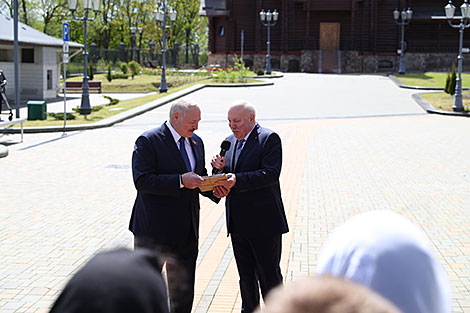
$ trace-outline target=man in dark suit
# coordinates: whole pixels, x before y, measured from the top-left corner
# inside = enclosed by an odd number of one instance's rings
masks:
[[[172,104],[170,111],[170,119],[160,126],[145,132],[136,140],[132,158],[133,179],[137,192],[129,228],[133,232],[135,248],[147,248],[156,252],[166,263],[166,267],[171,313],[190,313],[194,296],[195,267],[198,253],[199,205],[199,187],[203,182],[201,176],[206,175],[203,140],[193,133],[198,127],[201,114],[199,106],[187,100],[181,99]],[[214,193],[204,194],[216,202],[219,200],[213,195],[220,195],[216,189]]]
[[[226,201],[226,214],[228,231],[231,236],[232,244],[240,279],[240,287],[243,313],[250,313],[260,304],[259,288],[264,298],[272,288],[282,283],[283,279],[279,265],[280,261],[282,244],[282,234],[288,232],[288,227],[281,196],[279,180],[282,162],[282,150],[280,137],[276,133],[257,124],[255,120],[255,110],[247,101],[239,100],[232,105],[228,112],[228,122],[233,134],[227,138],[231,143],[231,147],[225,157],[215,156],[212,160],[212,166],[226,172],[229,179],[216,183],[225,187],[229,192]]]

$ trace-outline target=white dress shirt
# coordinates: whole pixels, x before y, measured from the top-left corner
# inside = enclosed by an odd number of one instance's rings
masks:
[[[196,170],[195,169],[196,161],[190,143],[190,138],[185,138],[185,147],[190,163],[192,171]],[[166,121],[166,124],[169,128],[171,132],[176,144],[179,150],[179,141],[181,137],[168,121]]]

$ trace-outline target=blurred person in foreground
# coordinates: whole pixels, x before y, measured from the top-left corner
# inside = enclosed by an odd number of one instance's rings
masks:
[[[238,271],[243,313],[251,313],[260,303],[259,289],[264,299],[271,289],[282,283],[283,279],[279,265],[281,257],[282,245],[282,234],[288,232],[288,226],[282,199],[279,179],[282,165],[282,148],[280,136],[273,131],[260,126],[255,119],[255,108],[245,100],[238,100],[231,105],[228,112],[229,126],[233,134],[226,138],[232,143],[224,158],[217,154],[212,160],[212,166],[227,174],[229,178],[225,181],[216,182],[229,191],[226,201],[226,215],[228,231],[231,237],[232,245]]]
[[[147,313],[168,313],[168,305],[166,293],[166,287],[159,269],[161,265],[155,254],[143,249],[136,251],[125,249],[119,249],[111,251],[102,252],[93,257],[79,270],[71,278],[51,308],[50,313],[128,313],[132,312]]]
[[[326,275],[327,276],[320,276],[303,278],[291,283],[273,289],[266,299],[265,306],[257,309],[256,313],[401,313],[398,309],[387,300],[367,288],[352,282]]]
[[[443,269],[432,253],[431,244],[422,230],[400,215],[391,211],[371,211],[353,217],[340,226],[331,234],[320,255],[317,271],[318,274],[329,274],[353,281],[368,287],[390,301],[405,313],[451,313],[449,282]]]

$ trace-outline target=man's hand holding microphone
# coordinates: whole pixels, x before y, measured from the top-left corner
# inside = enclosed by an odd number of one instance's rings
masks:
[[[235,185],[236,181],[235,174],[229,173],[225,175],[227,175],[227,180],[221,180],[216,182],[216,186],[213,192],[216,197],[221,198],[227,196],[229,193],[231,188]],[[213,168],[212,175],[222,172],[220,171],[225,167],[226,161],[225,154],[230,148],[231,143],[227,140],[224,140],[221,145],[221,152],[217,155],[212,158],[211,164]]]

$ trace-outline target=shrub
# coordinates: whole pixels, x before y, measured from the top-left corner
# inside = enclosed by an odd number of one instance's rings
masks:
[[[105,105],[108,106],[114,105],[118,103],[119,103],[120,100],[115,98],[113,98],[109,96],[104,95],[106,96],[103,97],[107,99],[111,102]]]
[[[451,75],[452,74],[448,73],[447,74],[444,90],[445,93],[449,93],[449,88],[451,80]]]
[[[101,106],[93,106],[92,108],[92,112],[96,112],[101,110],[103,107],[103,105],[99,105]]]
[[[102,104],[101,106],[93,106],[92,108],[92,112],[96,112],[102,109],[103,108]],[[75,108],[71,109],[76,112],[79,112],[79,107],[77,107]]]
[[[91,63],[89,63],[89,67],[88,72],[89,80],[93,80],[94,76],[94,71],[93,64]]]
[[[455,94],[456,82],[457,76],[455,67],[455,63],[452,63],[452,68],[451,81],[449,87],[449,93],[450,95],[454,95]]]
[[[208,62],[208,54],[206,52],[202,52],[199,56],[199,63],[203,66],[207,66]]]
[[[111,64],[108,64],[107,69],[107,74],[106,79],[107,77],[108,82],[111,82],[113,78],[112,76],[111,69]]]
[[[264,75],[264,70],[260,69],[259,68],[256,72],[257,75],[259,76]]]
[[[107,69],[107,62],[102,58],[100,58],[96,63],[96,72],[100,72],[102,73],[106,71]]]
[[[127,74],[115,73],[113,74],[112,75],[112,79],[128,79],[129,76]]]
[[[128,66],[127,63],[122,62],[120,65],[121,72],[124,74],[127,74],[128,70]]]
[[[62,113],[57,113],[49,112],[48,115],[57,120],[63,120],[64,118],[64,114]],[[66,113],[66,120],[74,120],[76,118],[74,114],[70,113]]]
[[[131,73],[132,79],[134,79],[134,76],[139,75],[141,69],[140,64],[134,61],[130,61],[132,62],[129,62],[129,66]]]

